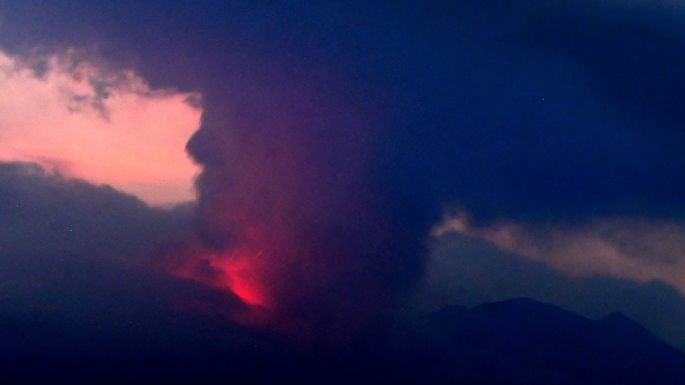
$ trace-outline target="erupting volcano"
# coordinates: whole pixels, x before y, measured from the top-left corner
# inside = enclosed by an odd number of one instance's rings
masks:
[[[284,73],[275,80],[272,73],[265,80],[256,75],[238,86],[204,97],[202,124],[186,147],[203,170],[196,183],[198,193],[193,240],[175,263],[174,274],[231,292],[273,328],[327,338],[344,338],[378,321],[393,311],[399,294],[410,288],[422,272],[424,242],[431,225],[439,219],[440,210],[434,202],[417,200],[424,192],[413,184],[419,176],[394,160],[398,143],[388,140],[391,128],[377,107],[382,98],[366,87],[357,90],[348,80],[322,74],[299,77],[283,66]],[[334,94],[328,92],[330,86],[337,90]],[[236,101],[234,105],[226,105],[227,100]]]
[[[254,257],[245,257],[240,255],[232,254],[225,258],[218,258],[213,266],[222,271],[227,277],[225,284],[229,289],[245,303],[249,305],[268,307],[268,301],[264,294],[259,281],[251,264],[251,258],[258,259],[261,253],[257,253]]]
[[[260,280],[259,272],[255,265],[264,252],[251,253],[241,250],[237,250],[229,252],[219,252],[208,250],[203,250],[185,261],[182,265],[173,270],[173,273],[181,277],[196,280],[202,283],[221,289],[228,290],[238,297],[245,305],[268,308],[270,304],[270,300]]]

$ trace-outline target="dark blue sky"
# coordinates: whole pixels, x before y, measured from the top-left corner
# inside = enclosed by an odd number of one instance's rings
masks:
[[[683,74],[682,12],[679,7],[638,2],[463,2],[412,4],[374,2],[316,5],[294,2],[275,4],[256,2],[115,2],[104,4],[68,1],[57,4],[28,1],[4,3],[3,45],[23,49],[39,46],[85,46],[112,60],[136,66],[152,83],[202,91],[208,105],[238,103],[230,99],[260,98],[252,93],[298,86],[324,93],[340,92],[336,103],[382,111],[391,133],[382,139],[381,157],[397,156],[403,171],[418,169],[419,185],[431,189],[437,200],[464,204],[483,216],[549,217],[633,214],[674,218],[683,214],[682,144],[684,116],[679,102],[685,78]]]
[[[366,2],[331,5],[298,3],[238,2],[114,2],[105,4],[71,1],[57,3],[5,1],[2,39],[5,47],[86,46],[113,60],[136,66],[150,82],[204,92],[209,104],[218,103],[215,98],[243,97],[249,92],[227,88],[290,87],[295,83],[310,88],[334,88],[341,81],[351,89],[349,96],[341,95],[339,103],[363,103],[371,109],[383,109],[394,128],[386,142],[408,168],[416,167],[442,200],[461,202],[487,216],[572,216],[596,213],[678,216],[682,215],[683,113],[679,102],[683,81],[683,24],[678,7],[638,2],[551,1],[510,3],[502,1],[411,4]]]

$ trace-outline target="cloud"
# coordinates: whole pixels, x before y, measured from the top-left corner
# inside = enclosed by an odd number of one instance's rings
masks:
[[[660,280],[641,283],[629,278],[614,277],[597,273],[580,276],[574,276],[549,266],[544,258],[536,259],[505,250],[488,241],[452,232],[433,239],[430,243],[430,254],[425,275],[417,292],[408,303],[407,308],[415,310],[415,314],[420,314],[452,304],[471,305],[520,297],[527,297],[558,305],[591,318],[597,319],[617,311],[627,315],[647,327],[657,335],[681,348],[685,348],[685,330],[681,327],[685,321],[685,297],[682,292]]]
[[[48,255],[79,259],[132,261],[173,235],[182,233],[183,216],[190,216],[189,210],[182,208],[172,211],[151,208],[134,196],[122,193],[108,186],[96,186],[82,180],[71,179],[43,168],[37,164],[16,162],[11,163],[0,162],[0,238],[0,252],[23,257]]]
[[[171,327],[174,318],[196,313],[211,319],[220,318],[226,322],[231,311],[240,310],[243,306],[237,298],[223,291],[217,291],[175,278],[160,269],[156,259],[159,250],[186,237],[191,227],[192,207],[177,207],[173,211],[150,207],[135,197],[115,190],[108,186],[95,186],[84,181],[71,179],[46,171],[37,164],[0,162],[0,319],[20,319],[30,322],[40,319],[125,332]]]
[[[83,178],[93,183],[110,185],[138,196],[151,204],[171,204],[194,199],[193,180],[199,169],[184,152],[186,141],[198,127],[201,111],[197,106],[198,95],[170,90],[152,89],[142,78],[128,70],[110,71],[106,66],[87,61],[75,50],[66,50],[58,53],[17,57],[0,51],[0,151],[0,160],[36,162],[47,168],[71,177]]]
[[[233,97],[207,99],[202,126],[189,142],[189,151],[204,168],[198,182],[199,197],[196,235],[198,241],[176,259],[185,261],[178,273],[182,276],[194,273],[197,279],[230,289],[246,301],[268,308],[272,327],[329,340],[343,339],[389,315],[394,309],[398,293],[408,289],[420,274],[423,242],[434,212],[425,206],[419,211],[414,204],[400,204],[403,192],[397,190],[397,175],[375,178],[376,164],[368,161],[374,154],[373,140],[377,134],[375,113],[368,111],[364,103],[370,98],[332,75],[324,81],[337,92],[332,95],[318,84],[320,74],[312,75],[315,80],[293,74],[291,68],[286,66],[264,78],[256,76]],[[235,108],[226,108],[226,100],[237,100]]]
[[[681,293],[685,293],[685,227],[683,223],[661,220],[630,218],[595,218],[582,224],[561,222],[543,223],[530,223],[508,220],[482,225],[474,225],[466,214],[459,214],[447,218],[433,229],[433,236],[439,236],[452,232],[487,241],[504,250],[541,262],[570,276],[581,277],[600,275],[630,279],[640,282],[659,280],[678,288]]]
[[[267,375],[254,367],[293,366],[289,355],[272,348],[276,343],[267,336],[257,336],[252,331],[238,328],[229,318],[232,312],[243,310],[244,304],[228,293],[174,277],[159,269],[155,257],[157,250],[177,242],[188,234],[192,213],[190,206],[166,210],[150,207],[135,197],[115,190],[108,186],[97,186],[46,171],[37,164],[0,162],[0,341],[0,362],[9,369],[3,373],[4,380],[18,383],[54,381],[83,382],[149,382],[150,378],[207,382],[227,378],[249,381]]]

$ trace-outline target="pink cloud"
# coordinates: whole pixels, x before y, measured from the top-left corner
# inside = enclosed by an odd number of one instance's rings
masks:
[[[193,180],[199,169],[185,152],[185,143],[199,126],[202,111],[191,101],[199,99],[198,94],[152,89],[142,78],[130,71],[110,71],[80,58],[74,50],[52,55],[18,59],[0,51],[0,161],[34,161],[51,170],[99,184],[108,184],[123,191],[136,195],[150,204],[160,205],[180,202],[194,199]]]

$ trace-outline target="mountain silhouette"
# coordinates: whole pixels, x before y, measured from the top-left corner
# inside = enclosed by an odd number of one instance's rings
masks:
[[[342,347],[314,346],[273,334],[210,322],[187,320],[175,325],[160,325],[155,335],[117,330],[90,329],[46,320],[0,320],[0,383],[130,383],[333,384],[522,384],[530,385],[581,384],[585,385],[680,384],[685,376],[685,354],[656,338],[646,329],[624,315],[615,313],[598,320],[592,320],[554,306],[522,298],[471,307],[451,306],[412,321],[369,333]],[[192,331],[201,328],[201,334]]]
[[[492,303],[487,303],[468,309],[461,307],[450,307],[428,315],[407,326],[396,336],[386,357],[392,357],[387,366],[411,368],[391,378],[395,383],[418,383],[421,378],[428,383],[525,384],[680,384],[685,375],[685,354],[659,340],[641,326],[623,315],[615,313],[599,320],[594,321],[551,305],[524,298]]]

